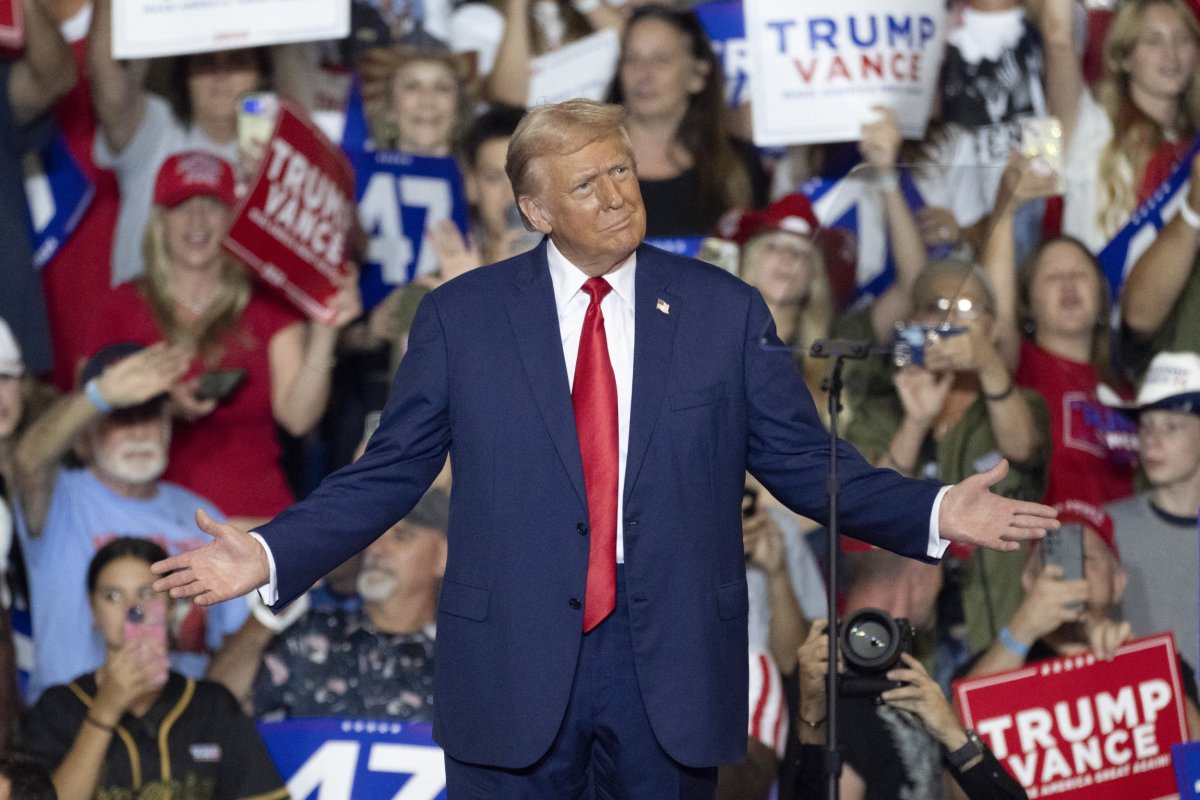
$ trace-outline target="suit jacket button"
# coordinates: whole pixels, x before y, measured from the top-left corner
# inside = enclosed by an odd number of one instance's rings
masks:
[[[571,609],[575,610],[579,610],[581,607],[581,603],[578,598],[572,597],[569,601],[569,605]]]
[[[588,524],[581,522],[577,524],[576,530],[578,534],[582,536],[586,536],[588,532]]]
[[[624,525],[627,527],[633,527],[639,524],[636,518],[629,517],[624,520]]]

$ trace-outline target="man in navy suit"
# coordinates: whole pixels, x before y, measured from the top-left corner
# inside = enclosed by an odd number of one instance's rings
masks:
[[[315,493],[251,535],[197,516],[213,543],[156,565],[159,588],[206,605],[259,587],[278,608],[405,515],[450,457],[454,475],[447,563],[437,619],[435,735],[445,750],[450,797],[569,797],[700,798],[715,796],[716,765],[744,760],[746,745],[746,593],[740,511],[746,469],[786,505],[817,520],[826,517],[827,437],[800,376],[776,335],[759,293],[718,269],[642,245],[646,218],[619,107],[574,100],[531,110],[510,142],[507,170],[524,219],[548,238],[531,252],[463,276],[430,293],[420,306],[382,423],[361,460],[329,477]],[[987,488],[1003,476],[1006,464],[948,489],[873,468],[846,446],[840,454],[842,520],[848,533],[913,558],[936,560],[950,539],[1008,550],[1056,525],[1051,508],[996,497]]]

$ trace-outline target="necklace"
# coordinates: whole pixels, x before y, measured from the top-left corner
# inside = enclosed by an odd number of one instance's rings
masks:
[[[220,291],[219,288],[209,292],[205,296],[200,299],[188,299],[180,297],[178,293],[174,293],[174,298],[177,303],[196,317],[201,316],[213,303]]]

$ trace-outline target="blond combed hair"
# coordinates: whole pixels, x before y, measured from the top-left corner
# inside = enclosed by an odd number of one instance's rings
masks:
[[[615,137],[619,139],[628,154],[633,158],[633,149],[624,125],[624,108],[618,105],[575,98],[561,103],[533,107],[523,117],[509,141],[505,170],[517,199],[537,194],[546,179],[538,159],[573,153],[594,142]],[[526,227],[532,230],[527,219]]]
[[[221,289],[194,325],[180,321],[175,312],[175,298],[172,287],[172,267],[166,243],[164,210],[155,206],[148,222],[143,242],[145,272],[138,282],[139,289],[147,301],[164,339],[214,363],[220,358],[220,342],[225,333],[235,328],[250,299],[251,285],[244,267],[230,256],[222,255]]]
[[[1160,125],[1139,109],[1132,101],[1129,73],[1124,63],[1136,47],[1145,11],[1153,5],[1163,5],[1174,11],[1200,46],[1200,24],[1184,0],[1129,0],[1120,6],[1111,24],[1104,44],[1104,76],[1098,92],[1099,100],[1113,124],[1114,135],[1101,152],[1098,167],[1098,224],[1106,235],[1113,236],[1136,209],[1139,177],[1143,174],[1152,154],[1166,139],[1166,133]],[[1200,82],[1193,77],[1179,98],[1179,108],[1174,131],[1179,137],[1190,139],[1200,125]]]

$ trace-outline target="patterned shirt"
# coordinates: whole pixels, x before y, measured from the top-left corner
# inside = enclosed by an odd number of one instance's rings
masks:
[[[267,650],[254,687],[255,716],[270,718],[324,716],[382,718],[423,722],[432,720],[435,627],[431,625],[415,633],[393,634],[375,629],[365,611],[311,612],[273,640]]]

